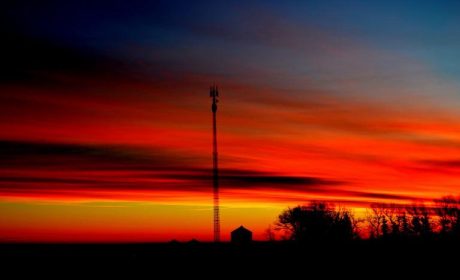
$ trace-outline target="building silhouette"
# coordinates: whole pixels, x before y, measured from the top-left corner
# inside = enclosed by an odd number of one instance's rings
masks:
[[[235,244],[246,244],[251,243],[252,239],[252,232],[244,227],[242,226],[239,227],[231,232],[231,242]]]

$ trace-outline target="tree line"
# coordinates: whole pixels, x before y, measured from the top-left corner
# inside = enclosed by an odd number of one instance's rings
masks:
[[[286,209],[279,216],[274,229],[283,235],[284,239],[299,241],[316,241],[327,240],[342,241],[367,238],[372,239],[386,240],[452,238],[460,239],[460,199],[452,196],[448,196],[435,200],[431,204],[416,203],[409,205],[377,203],[371,204],[365,215],[358,218],[349,208],[335,207],[332,203],[313,201],[306,205]],[[270,239],[274,236],[272,230],[268,229],[266,234]]]

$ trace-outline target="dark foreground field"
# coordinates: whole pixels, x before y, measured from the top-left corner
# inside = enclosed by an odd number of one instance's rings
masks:
[[[346,244],[309,244],[301,245],[290,243],[271,243],[257,242],[247,246],[235,246],[229,243],[215,244],[209,243],[149,244],[0,244],[0,268],[4,275],[14,275],[19,278],[50,278],[65,279],[69,277],[83,279],[99,276],[105,279],[113,277],[131,279],[143,278],[156,279],[207,279],[255,278],[282,279],[295,277],[301,279],[341,278],[348,279],[398,278],[417,279],[432,277],[436,279],[458,279],[460,245],[456,242],[413,242],[415,241],[394,243],[360,241]]]
[[[280,264],[287,263],[314,263],[323,264],[329,262],[340,264],[368,265],[377,264],[381,262],[399,264],[411,263],[426,264],[438,264],[460,263],[460,242],[443,240],[423,241],[408,240],[395,242],[371,241],[355,241],[347,243],[321,243],[315,242],[304,244],[300,244],[285,242],[255,242],[244,246],[227,243],[214,244],[210,243],[158,243],[136,244],[0,244],[0,260],[4,263],[14,262],[25,263],[31,262],[72,263],[149,263],[153,265],[192,263],[228,263],[246,265],[250,263]]]

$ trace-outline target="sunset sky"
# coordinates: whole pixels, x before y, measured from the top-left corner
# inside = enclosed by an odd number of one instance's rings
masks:
[[[6,1],[0,10],[1,52],[0,90],[0,242],[123,242],[127,241],[212,240],[212,122],[209,86],[215,83],[219,86],[218,133],[221,182],[221,204],[222,238],[228,241],[230,230],[242,225],[252,230],[256,239],[264,240],[264,231],[283,209],[315,199],[329,201],[360,211],[372,202],[407,203],[460,194],[460,1],[111,1]]]

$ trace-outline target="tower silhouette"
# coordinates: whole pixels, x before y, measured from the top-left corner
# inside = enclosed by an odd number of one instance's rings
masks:
[[[219,204],[219,187],[218,164],[217,139],[217,125],[216,116],[218,99],[218,90],[215,85],[210,88],[210,96],[212,99],[212,108],[211,106],[213,117],[213,214],[214,236],[214,242],[220,242],[220,220],[219,211],[220,213]]]

